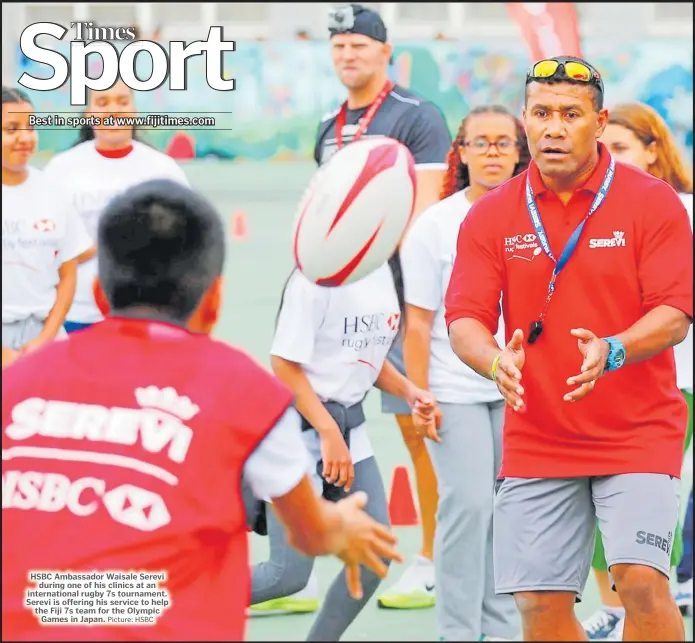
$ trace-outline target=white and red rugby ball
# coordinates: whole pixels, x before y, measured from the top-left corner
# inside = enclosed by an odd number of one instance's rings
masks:
[[[412,218],[416,194],[415,162],[410,152],[401,142],[385,137],[369,137],[346,145],[316,172],[299,205],[293,235],[294,260],[298,268],[308,279],[321,286],[339,286],[357,281],[377,269],[389,259],[398,245]]]

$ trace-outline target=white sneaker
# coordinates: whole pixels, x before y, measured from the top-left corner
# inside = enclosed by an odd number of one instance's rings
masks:
[[[435,606],[435,580],[434,565],[431,560],[418,555],[415,559],[406,569],[397,583],[387,590],[377,598],[378,607],[396,609],[425,609]]]
[[[691,578],[683,583],[679,583],[673,593],[674,599],[680,610],[688,615],[692,616],[693,612],[693,579]]]
[[[589,640],[611,640],[609,637],[613,634],[615,629],[623,619],[619,616],[611,612],[601,609],[593,614],[590,618],[582,622],[582,626]]]
[[[289,596],[270,600],[265,602],[250,606],[249,611],[249,615],[258,614],[269,614],[308,613],[318,611],[320,604],[318,593],[318,580],[313,570],[305,588],[296,593]]]
[[[606,640],[611,641],[623,641],[623,636],[625,623],[625,619],[626,618],[622,617],[617,624],[613,630],[609,635]]]

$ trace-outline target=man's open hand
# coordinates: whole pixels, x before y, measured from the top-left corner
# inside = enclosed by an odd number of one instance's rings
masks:
[[[574,402],[581,399],[594,389],[597,379],[603,375],[610,349],[609,344],[587,329],[571,329],[571,334],[578,339],[578,349],[583,358],[580,374],[570,377],[567,381],[568,386],[580,386],[569,393],[565,395],[563,399],[568,402]]]

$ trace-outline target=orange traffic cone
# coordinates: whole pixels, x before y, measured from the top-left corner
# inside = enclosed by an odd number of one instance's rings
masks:
[[[240,241],[246,240],[248,236],[248,228],[246,216],[243,210],[237,210],[232,215],[230,227],[230,235],[233,240]]]
[[[419,519],[414,500],[407,467],[403,466],[398,466],[394,469],[389,504],[389,511],[390,521],[392,526],[414,526],[419,524]]]

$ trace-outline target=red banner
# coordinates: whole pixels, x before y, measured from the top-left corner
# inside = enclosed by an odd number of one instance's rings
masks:
[[[581,57],[581,46],[577,13],[575,3],[527,3],[513,2],[507,4],[508,11],[519,27],[533,61],[563,55]]]

